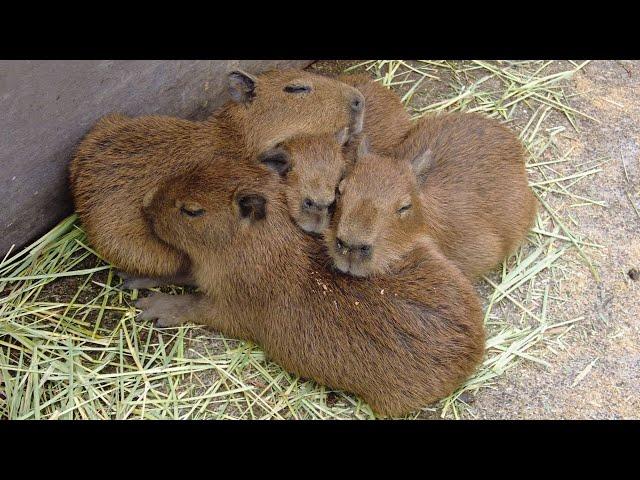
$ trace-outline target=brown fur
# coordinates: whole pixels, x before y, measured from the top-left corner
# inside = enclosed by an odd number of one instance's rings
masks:
[[[334,133],[345,127],[357,132],[362,126],[362,111],[356,113],[351,105],[354,100],[364,103],[362,95],[354,88],[334,80],[298,70],[269,71],[254,79],[255,90],[230,90],[238,96],[244,96],[226,104],[206,122],[195,122],[163,116],[129,118],[122,115],[112,115],[101,119],[80,144],[70,166],[70,181],[76,209],[84,225],[90,242],[103,257],[123,270],[139,275],[172,278],[189,270],[188,260],[183,254],[151,235],[142,213],[143,194],[155,187],[162,179],[190,168],[195,165],[208,163],[216,152],[234,158],[255,157],[261,152],[294,135],[328,132]],[[291,94],[282,90],[289,85],[312,86],[312,92]]]
[[[327,258],[320,240],[304,234],[290,221],[283,192],[275,175],[255,165],[220,159],[215,167],[201,168],[191,174],[170,180],[150,195],[146,210],[155,232],[161,238],[189,255],[198,284],[204,294],[175,296],[157,294],[140,300],[137,305],[143,309],[142,318],[157,319],[160,326],[176,325],[188,321],[206,324],[227,335],[251,340],[260,344],[269,357],[291,372],[327,385],[356,393],[381,415],[403,415],[448,395],[471,374],[482,357],[484,339],[481,308],[470,282],[428,242],[398,263],[393,273],[364,280],[349,277],[327,268]],[[192,218],[181,211],[185,206],[201,215]]]
[[[326,235],[327,246],[336,266],[342,271],[358,276],[384,272],[425,238],[431,238],[446,256],[454,262],[469,278],[474,279],[492,269],[519,245],[533,222],[536,211],[536,201],[527,181],[523,146],[514,134],[496,121],[477,114],[457,113],[427,118],[418,123],[392,157],[382,157],[370,152],[364,153],[339,188],[342,192],[331,226]],[[399,210],[406,205],[413,205],[408,210]]]
[[[402,104],[397,94],[390,89],[372,80],[367,74],[338,76],[338,80],[355,87],[363,94],[366,102],[366,108],[362,133],[355,138],[353,143],[357,146],[361,136],[366,135],[372,150],[379,154],[389,153],[404,139],[411,129],[412,125],[411,117]]]
[[[353,146],[358,144],[362,135],[366,135],[372,149],[378,152],[387,152],[398,145],[410,130],[411,122],[410,117],[396,94],[365,75],[344,75],[338,79],[361,90],[365,100],[366,107],[362,134],[351,137],[345,132],[338,132],[338,135],[327,134],[308,136],[298,136],[284,142],[262,156],[260,160],[285,177],[287,202],[291,216],[302,229],[308,232],[321,233],[328,227],[335,198],[336,187],[346,173],[355,153]]]

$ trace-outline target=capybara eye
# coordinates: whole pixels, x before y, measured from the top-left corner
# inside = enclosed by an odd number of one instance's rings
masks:
[[[267,166],[267,167],[276,172],[281,176],[286,176],[291,167],[289,153],[283,149],[281,143],[271,149],[259,155],[258,160]]]
[[[205,213],[205,209],[200,208],[194,209],[187,208],[186,206],[181,206],[180,211],[188,216],[193,217],[198,217],[204,214]]]
[[[295,94],[306,93],[310,92],[312,90],[310,86],[302,85],[288,85],[284,87],[283,91],[287,93],[291,93]]]
[[[412,204],[408,204],[403,206],[399,209],[397,211],[398,214],[402,214],[412,208]]]

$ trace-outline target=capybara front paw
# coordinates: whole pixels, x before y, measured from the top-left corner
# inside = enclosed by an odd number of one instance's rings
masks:
[[[164,294],[165,293],[154,293],[153,295],[136,300],[135,307],[143,311],[137,317],[142,320],[156,320],[156,326],[161,327],[165,327],[178,326],[184,322],[184,304],[179,300],[180,296]]]

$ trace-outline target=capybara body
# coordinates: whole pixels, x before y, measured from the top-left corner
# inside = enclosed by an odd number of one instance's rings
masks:
[[[224,105],[207,121],[195,122],[164,116],[147,116],[131,118],[121,115],[110,115],[100,120],[81,142],[70,165],[70,181],[76,209],[85,228],[90,242],[104,258],[126,272],[144,276],[173,278],[188,271],[189,266],[185,256],[151,234],[142,212],[143,196],[163,179],[198,164],[207,164],[215,153],[232,158],[258,157],[259,153],[292,136],[303,134],[334,133],[346,129],[351,134],[357,134],[362,129],[364,102],[362,94],[354,88],[338,81],[298,70],[269,71],[257,77],[234,71],[229,76],[229,90],[233,101]]]
[[[303,135],[294,137],[265,152],[260,156],[260,160],[282,176],[284,180],[289,211],[293,219],[304,231],[312,233],[323,233],[328,226],[335,200],[336,187],[348,170],[361,136],[365,135],[373,150],[381,153],[388,152],[402,141],[410,130],[412,120],[396,94],[365,75],[344,75],[338,79],[359,89],[365,98],[364,126],[361,134],[353,135],[346,129],[335,134]]]
[[[474,113],[452,113],[423,119],[417,123],[392,156],[380,156],[363,148],[349,175],[340,185],[340,195],[332,223],[325,236],[327,247],[338,269],[356,276],[364,276],[385,271],[426,237],[432,239],[445,256],[454,262],[469,278],[474,279],[495,267],[518,246],[533,223],[536,212],[536,202],[527,180],[523,146],[514,133],[496,121]]]
[[[289,371],[329,386],[358,394],[380,415],[400,416],[448,395],[474,371],[483,354],[484,337],[480,304],[468,279],[428,241],[398,263],[387,275],[357,280],[331,269],[321,239],[306,235],[289,219],[285,197],[276,175],[253,163],[241,163],[220,159],[216,168],[207,167],[168,181],[148,196],[145,209],[154,231],[160,238],[188,255],[202,294],[175,296],[156,294],[138,301],[142,318],[157,319],[160,326],[176,325],[188,321],[206,324],[227,335],[255,341],[262,346],[268,356]]]

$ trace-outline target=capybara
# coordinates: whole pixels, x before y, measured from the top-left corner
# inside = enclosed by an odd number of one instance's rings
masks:
[[[232,158],[254,157],[292,136],[301,134],[336,133],[346,128],[352,136],[362,130],[364,98],[358,90],[339,81],[299,70],[277,70],[255,77],[242,72],[231,72],[228,77],[229,91],[233,100],[220,108],[208,121],[196,122],[164,116],[147,116],[131,118],[116,114],[101,119],[81,142],[70,165],[70,180],[75,206],[91,244],[101,256],[121,269],[135,275],[171,279],[188,276],[189,266],[185,256],[151,234],[142,212],[143,195],[165,178],[197,164],[207,164],[217,152]]]
[[[453,392],[475,369],[483,354],[484,337],[482,312],[473,288],[468,279],[427,240],[385,275],[362,279],[353,278],[329,268],[322,239],[305,234],[290,220],[283,191],[276,175],[255,163],[219,159],[215,164],[169,180],[146,197],[145,210],[154,231],[162,240],[188,254],[201,294],[179,296],[156,294],[140,300],[136,305],[143,310],[141,318],[158,320],[158,326],[172,326],[187,321],[208,325],[228,336],[251,340],[261,345],[269,357],[291,372],[329,386],[350,391],[362,397],[380,415],[399,416],[429,404]]]
[[[347,172],[348,163],[344,150],[345,143],[350,139],[346,128],[336,134],[304,135],[294,137],[265,152],[259,157],[260,161],[283,177],[285,192],[290,215],[293,219],[304,231],[312,233],[321,233],[328,227],[332,210],[335,204],[336,187]]]
[[[399,98],[394,92],[375,82],[365,75],[347,75],[339,77],[340,80],[359,89],[363,93],[366,105],[363,132],[359,135],[354,135],[346,128],[336,134],[304,135],[294,137],[261,154],[259,160],[281,175],[284,179],[289,212],[298,225],[306,232],[321,233],[328,227],[332,209],[334,205],[336,187],[347,171],[355,151],[353,145],[358,146],[361,135],[366,135],[374,151],[383,153],[398,145],[410,130],[411,120]]]
[[[536,212],[536,200],[528,184],[523,146],[515,134],[497,121],[472,113],[452,113],[423,119],[412,130],[407,138],[396,150],[393,157],[380,156],[366,149],[366,142],[362,142],[359,155],[349,174],[340,184],[336,210],[325,236],[327,247],[338,270],[357,276],[365,276],[386,271],[425,238],[429,238],[471,279],[475,279],[496,266],[518,246],[533,223]]]

